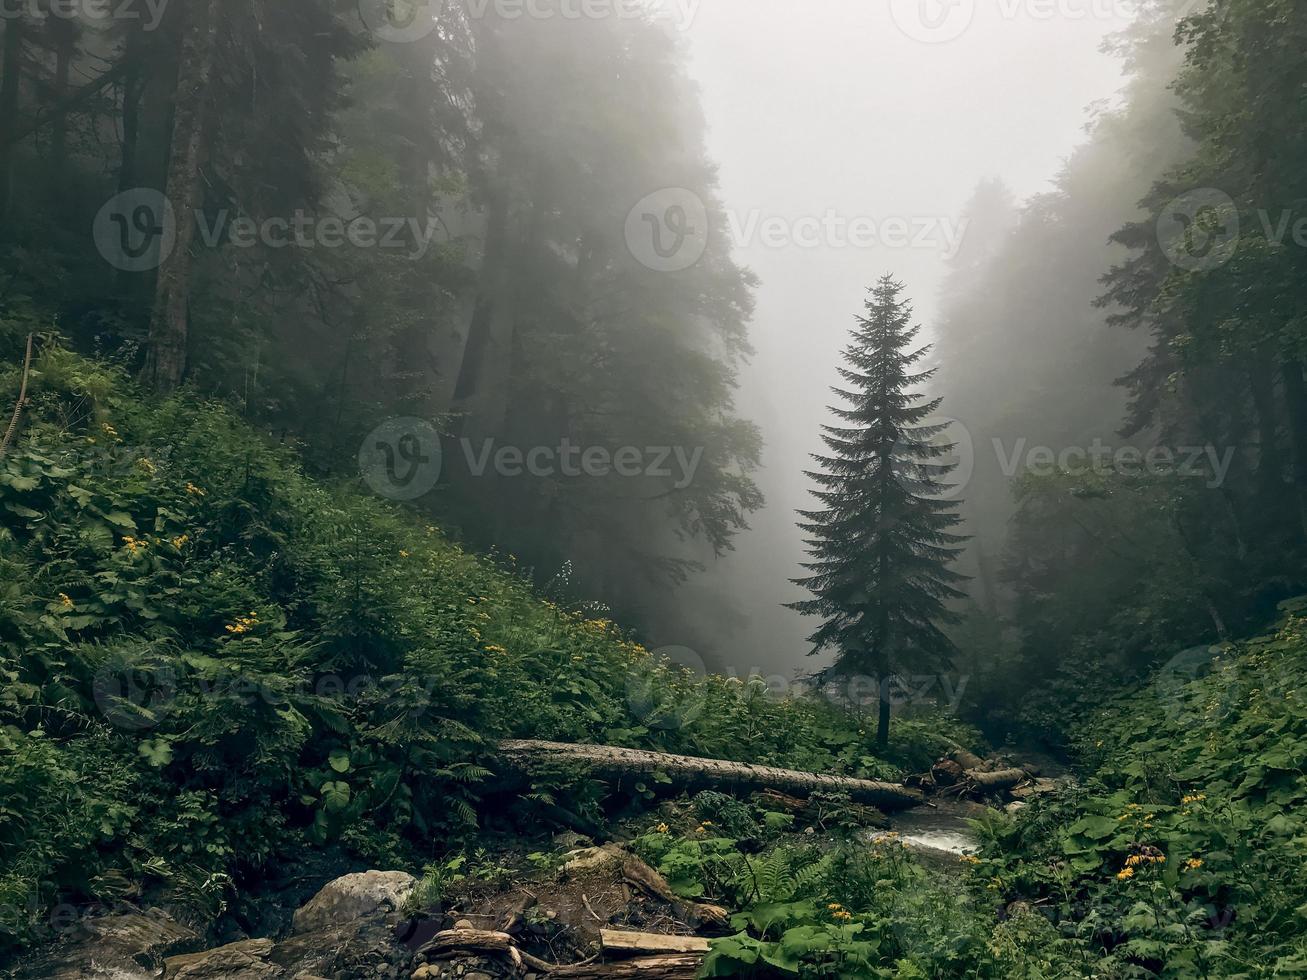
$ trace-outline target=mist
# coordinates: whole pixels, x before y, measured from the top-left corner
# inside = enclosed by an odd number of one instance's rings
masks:
[[[0,480],[0,977],[517,977],[1226,977],[1303,976],[1307,770],[1307,2],[1278,0],[0,0],[0,388],[7,394]]]
[[[730,553],[675,599],[682,623],[654,630],[658,643],[702,649],[708,666],[745,677],[752,671],[788,676],[824,665],[821,658],[807,659],[812,624],[782,605],[802,596],[787,580],[797,575],[803,547],[794,512],[810,504],[809,453],[816,451],[841,350],[870,283],[886,271],[907,282],[918,319],[935,342],[952,257],[970,241],[966,206],[976,185],[985,178],[1000,178],[1019,202],[1049,190],[1098,114],[1121,101],[1122,57],[1103,50],[1104,41],[1134,20],[1124,5],[1087,5],[1045,17],[1037,4],[1009,16],[1001,4],[977,3],[971,25],[950,41],[930,42],[910,37],[896,18],[911,26],[914,5],[827,0],[802,16],[781,0],[703,3],[684,34],[708,123],[708,154],[720,164],[721,199],[738,221],[734,255],[761,278],[750,336],[757,352],[742,374],[737,406],[761,426],[765,447],[759,482],[767,501]],[[767,218],[822,219],[826,226],[815,241],[767,245],[756,225]],[[1082,232],[1106,252],[1106,236],[1133,213],[1133,201],[1121,200],[1110,194],[1120,209]],[[852,242],[847,225],[868,218],[891,242]],[[1110,372],[1096,376],[1103,399],[1119,403]],[[1119,332],[1104,339],[1132,356],[1138,345]],[[942,415],[958,418],[945,386]],[[1091,286],[1105,266],[1082,273]],[[1060,353],[1070,356],[1075,340],[1066,336]],[[943,343],[935,354],[946,363],[952,351]],[[988,493],[1006,499],[1004,485]],[[740,614],[725,619],[723,606]]]

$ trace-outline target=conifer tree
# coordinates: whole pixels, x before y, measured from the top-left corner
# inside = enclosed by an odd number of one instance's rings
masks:
[[[927,421],[941,403],[915,391],[935,372],[915,369],[931,348],[911,346],[921,329],[911,323],[911,305],[900,296],[904,285],[885,275],[873,289],[844,356],[847,364],[839,370],[849,389],[833,388],[849,407],[832,409],[840,424],[823,426],[823,440],[830,454],[813,454],[821,470],[809,473],[823,509],[800,512],[811,560],[802,566],[812,574],[794,581],[814,595],[790,607],[825,620],[810,637],[814,654],[834,649],[837,661],[825,673],[830,676],[868,675],[877,678],[879,693],[878,745],[888,744],[891,681],[895,671],[932,671],[946,667],[955,650],[939,625],[954,620],[947,601],[963,595],[954,585],[965,577],[949,568],[961,549],[964,536],[956,532],[958,501],[945,498],[951,487],[944,481],[958,464],[946,458],[955,446],[938,437],[948,426]]]

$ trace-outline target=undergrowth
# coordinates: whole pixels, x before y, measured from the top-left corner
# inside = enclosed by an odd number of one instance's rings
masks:
[[[314,848],[339,847],[370,866],[422,867],[483,830],[495,740],[506,736],[600,742],[864,776],[891,777],[929,761],[948,740],[973,737],[957,722],[904,722],[885,758],[858,719],[814,698],[772,698],[762,683],[698,677],[657,659],[612,622],[540,598],[513,559],[492,560],[467,553],[413,513],[369,496],[358,487],[317,483],[300,472],[294,446],[276,445],[223,407],[182,394],[163,401],[146,399],[118,369],[74,355],[46,338],[34,367],[23,429],[0,467],[0,947],[39,939],[42,916],[53,901],[91,904],[159,897],[207,921],[272,865]],[[595,814],[603,801],[587,780],[562,777],[541,782],[507,812],[530,819],[536,806],[559,803]],[[0,386],[17,390],[13,370]]]

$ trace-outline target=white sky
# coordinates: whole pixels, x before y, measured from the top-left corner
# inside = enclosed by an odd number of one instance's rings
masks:
[[[756,666],[787,672],[802,656],[805,624],[778,604],[801,596],[787,581],[802,553],[793,510],[809,503],[802,471],[826,412],[827,394],[849,326],[868,285],[886,271],[904,280],[928,331],[944,273],[941,222],[954,220],[980,178],[1001,176],[1020,198],[1041,191],[1082,136],[1089,104],[1112,97],[1121,83],[1119,63],[1098,50],[1104,36],[1125,26],[1129,17],[1106,0],[701,0],[684,34],[709,124],[709,153],[720,165],[722,198],[741,228],[758,217],[872,219],[903,218],[913,230],[931,228],[928,247],[766,246],[758,234],[736,256],[762,278],[752,336],[759,353],[745,373],[738,408],[761,425],[767,444],[761,483],[769,501],[737,548],[703,583],[705,595],[726,594],[749,615],[753,628],[730,639],[727,665],[743,673]],[[924,43],[904,31],[923,31],[922,12],[959,36],[942,43]]]

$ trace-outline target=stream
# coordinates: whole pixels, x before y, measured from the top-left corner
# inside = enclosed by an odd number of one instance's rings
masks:
[[[868,839],[874,841],[892,832],[910,846],[923,851],[959,855],[975,852],[979,847],[979,840],[967,821],[983,811],[984,807],[970,802],[941,800],[934,806],[922,806],[896,814],[892,817],[890,829],[873,831],[868,834]]]

